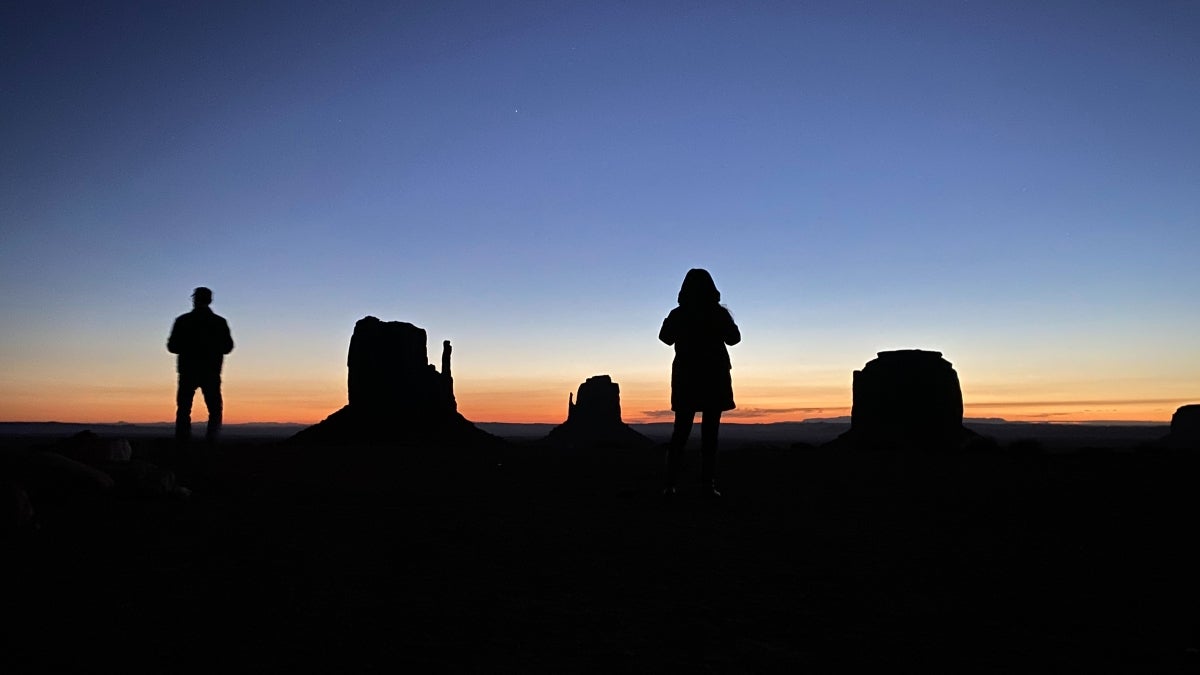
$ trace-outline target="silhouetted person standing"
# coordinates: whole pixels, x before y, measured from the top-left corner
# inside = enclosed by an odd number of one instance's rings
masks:
[[[209,288],[199,287],[192,292],[193,310],[176,318],[167,343],[168,351],[178,355],[177,362],[178,381],[175,435],[177,440],[186,441],[191,437],[191,411],[196,388],[200,388],[208,410],[207,441],[216,442],[222,422],[223,405],[220,378],[224,356],[232,351],[233,343],[227,321],[211,311],[212,293]]]
[[[675,413],[674,427],[666,458],[666,496],[674,495],[682,466],[684,450],[697,412],[702,412],[702,488],[708,496],[719,497],[715,482],[719,424],[722,412],[734,408],[730,371],[731,363],[726,345],[736,345],[741,339],[740,332],[729,311],[720,304],[720,294],[709,272],[703,269],[691,269],[686,275],[678,296],[678,305],[664,320],[658,339],[668,345],[674,345],[676,354],[672,366],[671,408]]]

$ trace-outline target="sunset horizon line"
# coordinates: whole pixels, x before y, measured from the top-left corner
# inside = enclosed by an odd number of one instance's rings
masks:
[[[1126,425],[1169,426],[1170,420],[1158,420],[1139,418],[1122,419],[1118,418],[1049,419],[1044,415],[1028,419],[1015,419],[993,416],[964,416],[963,423],[1046,424],[1077,425]],[[86,425],[90,424],[116,426],[173,426],[175,422],[166,420],[136,421],[121,420],[109,421],[104,420],[24,419],[0,420],[0,424],[11,425]],[[851,416],[847,414],[829,417],[819,417],[757,421],[750,417],[723,419],[723,424],[746,425],[760,425],[832,422],[848,423]],[[223,426],[273,425],[278,426],[311,426],[322,421],[266,420],[226,421]],[[546,421],[523,420],[519,421],[490,419],[486,420],[468,420],[473,424],[546,425],[560,425],[566,420]],[[631,420],[622,419],[623,423],[634,425],[671,425],[673,420],[665,418],[639,419]],[[204,420],[197,420],[196,424],[204,424]]]

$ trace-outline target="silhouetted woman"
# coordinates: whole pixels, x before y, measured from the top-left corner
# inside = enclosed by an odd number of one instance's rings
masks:
[[[730,373],[731,363],[726,345],[736,345],[741,339],[740,332],[729,311],[720,304],[720,294],[709,272],[703,269],[691,269],[686,275],[678,296],[679,306],[670,312],[661,328],[659,339],[668,345],[674,345],[676,354],[672,366],[671,408],[675,413],[674,429],[666,456],[666,496],[674,495],[682,466],[684,450],[697,412],[702,412],[702,488],[709,496],[720,497],[715,485],[716,459],[721,412],[735,408]]]

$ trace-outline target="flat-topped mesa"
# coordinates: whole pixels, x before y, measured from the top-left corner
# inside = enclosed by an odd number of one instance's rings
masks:
[[[586,426],[604,425],[612,422],[621,422],[620,396],[619,385],[613,381],[609,375],[598,375],[589,378],[579,386],[576,402],[569,401],[567,422],[574,420]]]
[[[396,321],[384,322],[371,315],[356,322],[347,357],[348,377],[348,404],[321,422],[298,433],[290,440],[304,444],[326,444],[346,442],[448,444],[492,444],[499,440],[480,430],[458,413],[450,373],[451,346],[448,340],[443,342],[442,373],[429,363],[426,348],[426,331],[412,324]]]
[[[947,449],[961,446],[972,434],[963,427],[963,400],[958,376],[951,363],[945,360],[940,352],[912,349],[881,352],[861,370],[853,372],[853,399],[851,430],[841,438],[858,447],[889,447]]]
[[[577,395],[572,400],[569,394],[567,421],[550,432],[545,441],[550,444],[571,448],[612,447],[646,447],[652,444],[650,440],[624,423],[621,418],[619,385],[613,381],[609,375],[598,375],[589,378],[579,386]]]
[[[1190,404],[1179,407],[1175,412],[1172,417],[1168,442],[1170,447],[1176,449],[1200,449],[1200,404]]]
[[[449,341],[444,341],[443,360],[443,373],[438,373],[428,360],[425,330],[409,323],[396,321],[384,322],[371,315],[357,321],[351,338],[347,362],[348,370],[348,403],[357,407],[375,409],[385,409],[401,406],[407,409],[447,408],[456,410],[449,370]]]

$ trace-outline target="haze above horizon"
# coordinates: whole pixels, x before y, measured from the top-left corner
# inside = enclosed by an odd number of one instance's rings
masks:
[[[689,267],[710,269],[745,338],[732,352],[737,423],[848,414],[851,374],[881,351],[906,347],[941,351],[959,373],[969,417],[1001,417],[1015,421],[1168,420],[1175,407],[1200,400],[1196,251],[1200,249],[1200,3],[1013,2],[598,3],[212,2],[180,6],[47,2],[5,2],[0,18],[0,420],[154,421],[173,418],[175,363],[165,349],[166,334],[196,285],[210,286],[237,343],[225,366],[226,421],[318,421],[345,403],[345,355],[354,322],[367,314],[426,328],[432,355],[443,338],[452,340],[459,410],[470,420],[557,423],[565,419],[567,395],[590,375],[609,374],[620,384],[626,422],[657,421],[668,406],[671,351],[655,338]]]

